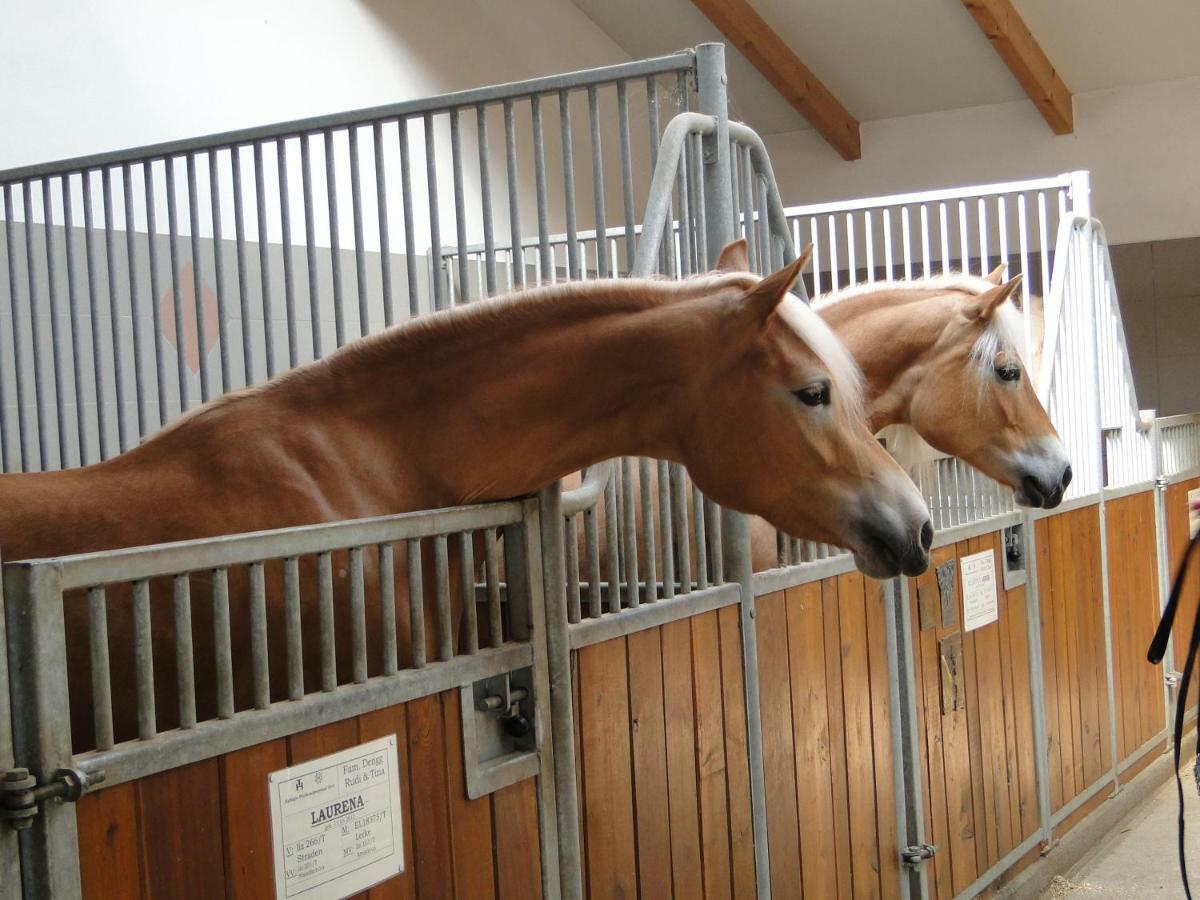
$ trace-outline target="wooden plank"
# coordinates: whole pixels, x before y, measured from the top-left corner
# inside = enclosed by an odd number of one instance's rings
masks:
[[[137,783],[142,859],[146,893],[154,897],[218,897],[224,895],[225,885],[222,839],[221,785],[218,760],[214,758],[140,779]]]
[[[439,696],[433,695],[411,701],[407,706],[408,742],[413,814],[413,862],[417,897],[440,897],[454,895],[456,891],[451,843],[446,764],[446,744]]]
[[[1051,810],[1058,810],[1063,804],[1062,742],[1059,731],[1057,653],[1056,655],[1057,637],[1055,607],[1058,599],[1054,593],[1053,566],[1051,560],[1049,518],[1035,522],[1036,545],[1038,564],[1039,609],[1042,641],[1043,679],[1042,689],[1046,710],[1048,773]]]
[[[880,865],[876,811],[870,672],[867,641],[863,639],[867,632],[864,577],[857,571],[838,576],[838,596],[841,632],[842,690],[846,735],[846,765],[849,801],[850,846],[854,897],[881,897]]]
[[[1071,134],[1073,130],[1072,95],[1010,0],[961,0],[965,6],[1054,132],[1059,135]]]
[[[732,896],[732,880],[730,850],[730,824],[727,794],[723,703],[721,685],[721,661],[717,613],[711,611],[690,619],[692,637],[698,783],[705,896],[709,898],[727,898]]]
[[[978,685],[978,669],[976,655],[976,631],[962,634],[964,685],[966,700],[967,732],[976,856],[976,874],[982,873],[996,857],[995,824],[989,815],[985,782]],[[958,613],[958,621],[963,622],[961,579],[961,558],[971,553],[970,543],[964,540],[956,545],[958,563],[955,574],[960,588],[956,592],[960,606]]]
[[[767,823],[770,852],[772,896],[799,897],[802,889],[802,866],[796,786],[794,731],[789,663],[786,593],[779,592],[757,598],[757,631]]]
[[[1025,627],[1023,620],[1014,621],[1013,609],[1022,599],[1023,588],[1018,588],[1010,592],[1004,590],[999,581],[1000,592],[999,627],[999,654],[1005,738],[1004,743],[1010,824],[1010,832],[1013,843],[1002,852],[1006,853],[1019,843],[1024,836],[1021,818],[1022,806],[1019,757],[1020,749],[1018,741],[1018,709],[1028,698],[1027,690],[1022,694],[1017,694],[1013,670],[1017,662],[1012,655],[1012,629]]]
[[[584,790],[583,773],[586,756],[582,738],[582,726],[579,716],[574,715],[573,732],[576,766],[575,765],[578,812],[581,823],[586,816],[586,798]],[[579,836],[580,844],[580,875],[583,894],[589,896],[587,856],[587,831],[581,827]],[[581,703],[580,692],[579,655],[578,651],[572,651],[571,656],[572,698],[573,710],[579,710]]]
[[[866,578],[864,587],[871,697],[872,738],[874,751],[877,845],[881,897],[894,897],[900,894],[900,850],[897,829],[896,799],[891,736],[892,731],[886,623],[887,615],[886,604],[890,603],[887,583]]]
[[[634,832],[632,765],[630,755],[630,718],[625,639],[619,638],[585,647],[578,653],[579,706],[576,713],[581,727],[581,738],[586,751],[582,764],[583,792],[586,799],[583,822],[587,835],[587,861],[589,889],[594,896],[634,896],[637,890]]]
[[[664,703],[666,734],[667,764],[667,781],[671,823],[672,868],[676,897],[697,897],[703,894],[703,876],[701,854],[695,747],[695,731],[693,701],[691,635],[688,620],[681,620],[662,626]]]
[[[660,628],[651,628],[628,635],[627,654],[630,686],[631,744],[635,803],[638,879],[643,895],[669,897],[672,891],[671,833],[673,829],[667,787],[667,758],[663,678],[662,633]]]
[[[822,606],[824,633],[831,776],[833,799],[834,832],[837,867],[837,896],[842,899],[852,896],[850,819],[849,806],[848,777],[846,768],[847,744],[843,700],[841,633],[838,580],[831,577],[822,581]]]
[[[537,806],[537,784],[535,779],[527,779],[495,792],[492,796],[495,831],[495,857],[497,897],[501,900],[541,900],[542,896]]]
[[[742,900],[757,896],[753,830],[750,802],[747,733],[741,638],[740,612],[738,606],[727,606],[717,611],[721,661],[721,684],[723,705],[728,799],[729,805],[731,872],[734,896]]]
[[[87,794],[81,798],[76,806],[82,895],[85,900],[107,900],[114,897],[137,898],[144,896],[143,874],[141,868],[137,805],[137,784],[132,782]]]
[[[747,0],[691,0],[694,4],[759,71],[786,100],[812,124],[815,130],[824,137],[845,160],[852,161],[862,157],[858,122],[796,55]]]
[[[1025,586],[1008,592],[1009,624],[1008,654],[1010,663],[1015,730],[1018,789],[1021,828],[1018,837],[1023,840],[1036,831],[1039,825],[1033,730],[1032,697],[1030,683],[1030,657],[1027,626],[1029,611]]]
[[[1104,774],[1103,761],[1109,744],[1107,670],[1102,586],[1100,582],[1099,537],[1099,506],[1077,512],[1070,530],[1070,559],[1074,560],[1072,571],[1076,601],[1073,608],[1076,614],[1076,626],[1074,630],[1079,678],[1081,791],[1091,785]]]
[[[224,812],[224,849],[226,889],[230,897],[272,897],[275,891],[272,838],[267,778],[270,773],[287,767],[287,739],[279,739],[223,755],[220,759],[220,787]]]
[[[1065,554],[1063,533],[1069,528],[1070,513],[1048,519],[1053,593],[1054,601],[1052,605],[1055,640],[1053,650],[1057,665],[1058,733],[1061,751],[1062,781],[1061,805],[1076,797],[1079,791],[1077,775],[1077,730],[1074,724],[1078,719],[1077,681],[1069,647],[1071,642],[1073,596],[1069,576],[1071,563]],[[1072,706],[1077,710],[1072,717]]]
[[[484,900],[495,896],[491,804],[487,797],[471,800],[467,797],[462,736],[460,697],[458,690],[441,694],[446,753],[448,804],[451,833],[451,844],[456,889],[460,895]],[[537,859],[531,860],[526,855],[526,862],[537,865]]]
[[[1118,755],[1122,759],[1127,755],[1130,744],[1136,740],[1136,727],[1130,728],[1135,714],[1133,698],[1137,691],[1136,676],[1131,667],[1129,655],[1130,605],[1130,538],[1124,498],[1106,504],[1106,523],[1108,534],[1108,569],[1114,669],[1113,674],[1117,714],[1116,720]]]
[[[790,678],[795,755],[795,777],[801,853],[803,893],[805,897],[835,897],[837,892],[836,853],[834,842],[833,787],[831,776],[824,636],[820,583],[814,582],[786,591],[786,605]]]
[[[945,900],[953,896],[952,857],[954,846],[950,836],[947,796],[946,770],[943,749],[942,722],[940,692],[940,665],[936,627],[915,633],[914,648],[917,672],[917,704],[923,715],[921,735],[927,770],[925,797],[929,813],[929,841],[940,849],[930,865],[930,895]],[[936,578],[932,567],[912,583],[914,596],[921,592],[936,592]]]
[[[404,871],[390,879],[370,889],[368,893],[370,900],[412,900],[416,894],[416,883],[414,873],[412,781],[409,763],[409,753],[406,705],[398,705],[359,716],[359,742],[367,742],[395,734],[400,778],[402,829],[404,852]]]

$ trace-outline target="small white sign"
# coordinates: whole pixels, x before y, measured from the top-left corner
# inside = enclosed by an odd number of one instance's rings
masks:
[[[998,598],[996,581],[994,552],[990,549],[979,553],[963,557],[960,559],[964,611],[963,622],[963,631],[971,631],[998,620]]]
[[[277,899],[303,898],[307,900],[333,900],[353,894],[404,871],[401,802],[396,740],[395,734],[330,755],[268,774]]]
[[[1189,517],[1189,534],[1190,538],[1194,538],[1198,531],[1200,531],[1200,489],[1193,489],[1188,491],[1187,497]]]

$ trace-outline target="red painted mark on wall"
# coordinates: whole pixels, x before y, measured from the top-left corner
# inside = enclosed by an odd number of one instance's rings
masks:
[[[180,296],[183,319],[183,349],[187,366],[193,372],[199,372],[201,359],[200,336],[197,324],[197,306],[195,296],[195,277],[191,262],[184,264],[180,272]],[[204,357],[216,345],[218,337],[218,313],[215,295],[205,282],[201,281],[201,305],[203,319]],[[169,288],[160,298],[160,311],[163,335],[175,346],[179,348],[179,339],[176,326],[173,289]]]

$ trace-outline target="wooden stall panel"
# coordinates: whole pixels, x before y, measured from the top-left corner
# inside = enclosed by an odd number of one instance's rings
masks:
[[[926,833],[938,852],[927,868],[931,897],[954,897],[1037,829],[1037,802],[1032,747],[1032,722],[1025,589],[1003,590],[1000,535],[994,533],[935,550],[930,570],[909,582],[919,731],[924,737],[919,754],[924,784]],[[998,593],[998,620],[968,632],[962,631],[963,603],[960,565],[962,557],[992,550]]]
[[[83,894],[93,898],[130,897],[155,898],[200,897],[258,898],[274,896],[274,887],[267,782],[269,772],[395,733],[401,772],[406,871],[358,896],[378,900],[397,898],[496,897],[505,900],[527,900],[541,897],[540,854],[535,780],[530,779],[474,801],[466,799],[458,692],[452,691],[352,718],[84,796],[78,804]]]
[[[1170,577],[1174,577],[1190,538],[1188,507],[1188,491],[1200,489],[1200,477],[1168,485],[1164,496],[1168,554]],[[1197,611],[1197,599],[1200,595],[1200,568],[1194,565],[1181,594],[1173,643],[1176,668],[1181,670],[1187,647],[1187,636]],[[1194,704],[1196,700],[1196,687],[1192,687],[1188,699],[1181,701]]]
[[[580,796],[586,894],[593,897],[754,897],[755,883],[738,610],[726,608],[583,648],[575,654],[574,676],[580,739]]]

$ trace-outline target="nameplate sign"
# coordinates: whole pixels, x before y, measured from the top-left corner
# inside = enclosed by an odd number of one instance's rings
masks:
[[[962,557],[960,561],[964,612],[963,617],[963,631],[971,631],[996,621],[998,617],[998,599],[994,552],[990,549],[982,552]]]
[[[274,860],[277,899],[332,900],[354,894],[403,871],[404,865],[399,769],[395,734],[269,774],[268,781]]]

